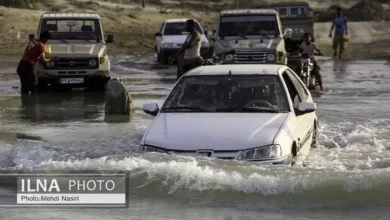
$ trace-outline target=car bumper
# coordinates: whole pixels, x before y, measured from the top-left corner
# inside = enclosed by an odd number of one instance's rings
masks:
[[[237,157],[238,158],[242,151],[223,151],[221,152],[215,151],[209,156],[202,156],[205,157],[228,160],[238,160]],[[270,160],[254,160],[248,161],[246,162],[251,162],[261,164],[290,164],[291,160],[291,157],[292,156],[288,155],[286,156]],[[195,157],[200,156],[196,153],[198,152],[188,151],[169,151],[171,150],[166,151],[162,149],[167,154],[181,156],[193,156]],[[246,160],[239,160],[240,161],[244,161]]]
[[[177,52],[182,48],[162,48],[161,50],[161,54],[165,57],[172,57],[177,54]],[[208,51],[209,49],[209,47],[201,47],[201,51],[200,51],[201,53],[205,51]]]
[[[38,76],[38,81],[39,85],[58,85],[70,87],[85,87],[104,84],[105,83],[110,79],[110,76],[106,75],[42,75]],[[69,79],[72,78],[82,79],[82,82],[74,83],[61,84],[59,79]]]

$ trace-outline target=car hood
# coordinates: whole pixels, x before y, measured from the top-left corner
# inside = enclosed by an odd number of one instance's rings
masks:
[[[65,43],[50,43],[51,50],[51,54],[56,55],[84,55],[95,55],[97,56],[104,45],[105,44],[99,43],[92,44],[90,43],[73,43],[69,44]]]
[[[188,150],[195,151],[201,149],[224,150],[241,150],[249,148],[272,144],[275,136],[289,113],[281,113],[277,114],[273,113],[160,113],[153,122],[144,139],[144,144],[160,147],[173,150]]]
[[[163,43],[173,43],[182,45],[185,41],[188,35],[165,35],[163,38]],[[204,34],[202,34],[201,37],[201,42],[208,42],[208,40]]]
[[[247,49],[256,50],[267,52],[275,52],[277,47],[280,43],[280,39],[277,38],[273,39],[261,39],[261,37],[257,38],[259,39],[228,39],[220,40],[218,41],[221,46],[226,50],[234,49],[235,50],[243,50]]]

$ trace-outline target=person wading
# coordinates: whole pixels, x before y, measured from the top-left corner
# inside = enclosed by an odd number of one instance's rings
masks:
[[[35,93],[37,90],[38,81],[37,74],[35,70],[35,65],[39,59],[42,63],[46,63],[50,61],[50,59],[46,58],[45,53],[45,47],[44,45],[50,37],[49,32],[42,32],[40,35],[40,39],[32,39],[29,43],[25,49],[24,54],[17,68],[17,72],[20,78],[21,86],[21,94],[29,94],[29,92]]]
[[[339,47],[338,55],[339,59],[341,59],[342,53],[345,51],[346,47],[346,42],[344,34],[348,36],[348,32],[347,21],[342,12],[342,8],[338,8],[337,11],[337,15],[335,19],[333,21],[330,32],[329,37],[332,37],[333,28],[334,30],[335,28],[335,33],[333,37],[333,47],[334,52],[333,56],[336,57],[337,55],[337,50]]]
[[[187,32],[189,32],[189,34],[184,43],[183,47],[179,50],[177,54],[170,59],[170,63],[171,63],[175,60],[177,60],[180,55],[184,52],[184,54],[183,65],[179,61],[178,65],[182,65],[183,66],[183,71],[178,71],[177,79],[178,79],[186,72],[203,64],[203,59],[200,54],[201,44],[201,35],[200,33],[196,31],[195,27],[196,23],[193,19],[189,19],[191,20],[187,20],[186,27]]]

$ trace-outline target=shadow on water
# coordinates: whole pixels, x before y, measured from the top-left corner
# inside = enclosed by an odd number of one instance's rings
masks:
[[[71,92],[69,93],[48,93],[24,95],[20,97],[21,101],[20,116],[22,120],[38,123],[54,122],[75,121],[83,119],[93,120],[101,116],[102,112],[104,109],[105,99],[104,92]]]

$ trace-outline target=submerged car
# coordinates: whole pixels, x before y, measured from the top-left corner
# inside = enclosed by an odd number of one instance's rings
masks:
[[[317,129],[318,121],[316,113],[316,106],[311,95],[297,75],[291,69],[284,65],[270,64],[228,64],[222,65],[201,66],[188,72],[179,79],[160,109],[156,103],[145,104],[143,108],[144,112],[155,117],[147,129],[141,141],[140,150],[146,152],[158,152],[177,155],[192,156],[203,156],[224,159],[232,159],[248,161],[259,161],[274,164],[290,164],[294,162],[294,158],[300,155],[307,155],[311,147],[316,147],[317,141]]]

